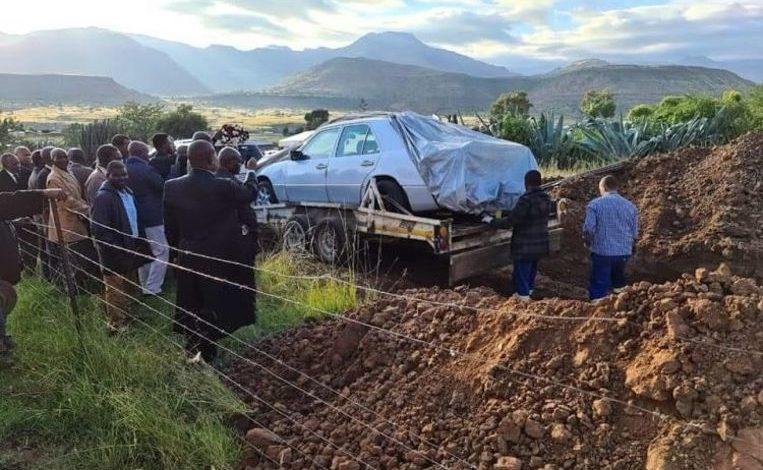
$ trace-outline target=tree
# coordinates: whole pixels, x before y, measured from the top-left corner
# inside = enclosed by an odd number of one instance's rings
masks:
[[[328,110],[322,109],[317,109],[309,112],[305,114],[304,118],[306,122],[305,130],[313,130],[317,128],[321,125],[329,120],[329,114]]]
[[[651,106],[644,104],[634,106],[629,112],[628,115],[628,119],[631,121],[637,121],[644,120],[649,118],[654,114],[654,110]]]
[[[517,115],[510,113],[504,115],[502,119],[498,123],[498,137],[525,145],[529,145],[531,140],[532,132],[531,124],[527,117]]]
[[[526,92],[522,91],[513,91],[511,92],[501,94],[496,101],[492,104],[490,112],[491,116],[499,120],[506,114],[510,114],[518,116],[527,116],[532,105],[530,102]]]
[[[157,132],[157,124],[163,113],[164,109],[164,105],[159,103],[153,104],[142,104],[135,102],[127,102],[118,108],[118,113],[116,118],[126,133],[132,138],[148,142],[152,135]]]
[[[747,100],[751,115],[753,129],[763,130],[763,85],[757,85],[751,89]]]
[[[207,130],[209,126],[208,120],[202,114],[193,111],[193,106],[188,104],[180,104],[175,110],[163,113],[157,122],[156,127],[157,131],[167,133],[177,138],[190,138],[194,132],[201,130]]]
[[[599,91],[595,90],[589,90],[584,95],[580,104],[580,109],[583,113],[592,118],[610,118],[614,116],[616,107],[613,94],[607,90],[603,90]]]
[[[358,110],[361,112],[365,112],[368,110],[369,106],[365,99],[363,98],[361,98],[358,106]]]
[[[74,123],[67,126],[63,129],[64,141],[67,146],[81,148],[85,152],[87,160],[91,162],[94,161],[97,148],[101,145],[111,142],[112,137],[116,134],[125,133],[122,121],[115,119],[106,119],[104,120],[97,120],[87,124]]]
[[[14,140],[13,132],[19,131],[23,131],[23,125],[11,117],[8,117],[0,119],[0,150],[5,149],[5,147],[11,145]]]

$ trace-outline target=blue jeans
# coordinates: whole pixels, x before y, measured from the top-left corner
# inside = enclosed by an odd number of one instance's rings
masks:
[[[591,253],[591,271],[589,291],[589,296],[591,300],[602,298],[608,295],[611,289],[624,287],[626,283],[625,270],[626,264],[630,256],[604,256]]]
[[[522,296],[529,296],[534,287],[535,280],[537,273],[538,259],[513,259],[513,271],[512,276],[515,293]]]

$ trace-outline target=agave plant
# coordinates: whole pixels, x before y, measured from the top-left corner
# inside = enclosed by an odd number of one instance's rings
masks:
[[[647,124],[643,122],[626,122],[621,116],[619,120],[589,119],[577,125],[583,137],[578,143],[579,147],[599,163],[606,163],[629,157],[644,155],[652,151],[654,145]]]
[[[568,168],[574,165],[575,144],[572,129],[564,127],[564,116],[559,114],[558,120],[553,113],[547,116],[543,112],[538,119],[530,118],[531,135],[529,146],[541,166],[556,166],[560,168]]]

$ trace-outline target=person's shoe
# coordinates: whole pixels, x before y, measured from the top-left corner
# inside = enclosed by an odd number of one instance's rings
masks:
[[[187,361],[190,364],[198,364],[204,362],[202,355],[200,351],[197,351],[193,356],[188,358]]]
[[[106,322],[106,329],[108,330],[109,334],[115,335],[127,333],[128,329],[127,325],[119,324],[115,324],[111,322]]]
[[[515,294],[514,297],[520,302],[531,302],[532,300],[530,296],[528,295],[524,296],[524,295]]]

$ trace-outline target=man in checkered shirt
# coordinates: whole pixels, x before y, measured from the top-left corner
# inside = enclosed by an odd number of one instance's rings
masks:
[[[601,179],[599,186],[601,196],[588,203],[583,230],[583,235],[587,245],[591,252],[591,270],[589,294],[591,300],[596,301],[608,295],[611,291],[618,292],[626,283],[625,270],[626,264],[633,251],[633,247],[638,235],[638,211],[635,205],[618,193],[618,181],[614,176],[608,175]]]

